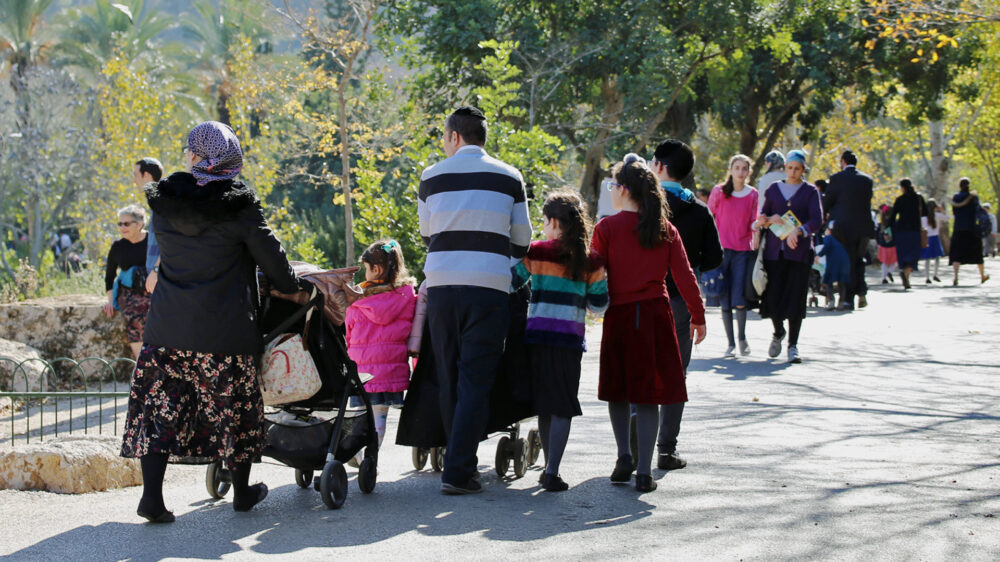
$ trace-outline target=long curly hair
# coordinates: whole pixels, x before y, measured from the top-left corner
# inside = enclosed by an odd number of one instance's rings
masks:
[[[638,224],[635,230],[641,247],[649,249],[657,247],[665,241],[671,241],[669,223],[670,211],[663,191],[660,187],[655,175],[646,165],[638,162],[620,163],[615,165],[612,172],[616,182],[622,185],[627,192],[629,198],[638,205]]]

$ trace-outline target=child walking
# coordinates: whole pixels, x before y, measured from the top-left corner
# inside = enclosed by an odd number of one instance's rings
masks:
[[[669,222],[664,193],[652,171],[642,163],[633,160],[616,164],[610,188],[614,207],[622,212],[599,221],[594,231],[591,249],[605,260],[610,305],[605,315],[602,337],[598,397],[609,403],[609,413],[618,451],[618,459],[610,481],[617,483],[629,482],[634,469],[637,473],[634,487],[641,492],[650,492],[657,487],[651,476],[651,463],[659,425],[659,406],[687,402],[684,370],[665,280],[669,272],[691,314],[691,330],[695,344],[705,339],[705,309],[696,280],[677,229]],[[630,451],[630,406],[635,406],[638,461],[634,466]]]
[[[515,291],[530,281],[532,294],[526,323],[525,338],[531,363],[533,396],[546,463],[540,482],[546,491],[565,491],[569,487],[559,474],[559,466],[568,440],[572,417],[583,415],[577,395],[580,383],[582,354],[585,350],[585,322],[587,309],[597,313],[604,312],[609,304],[604,267],[599,256],[588,254],[589,232],[586,206],[579,196],[572,192],[555,192],[547,198],[543,207],[545,240],[532,242],[525,258],[513,269],[513,284]]]
[[[826,311],[835,311],[834,298],[834,284],[837,284],[840,297],[840,306],[845,309],[847,289],[847,285],[850,279],[850,259],[845,247],[832,235],[833,223],[832,220],[825,231],[822,243],[822,247],[817,253],[817,258],[826,257],[825,267],[821,282],[826,286]]]
[[[940,232],[941,225],[947,221],[947,216],[941,212],[936,200],[932,198],[927,200],[927,216],[921,217],[922,227],[928,231],[928,246],[921,251],[921,259],[925,260],[926,284],[932,284],[932,276],[934,281],[940,282],[938,275],[939,270],[940,258],[946,255],[941,241]],[[934,266],[933,277],[931,271],[931,259]]]
[[[891,209],[888,205],[881,205],[879,212],[879,223],[876,230],[876,239],[878,247],[877,256],[881,265],[882,280],[882,284],[888,284],[894,282],[892,274],[897,268],[897,257],[895,245],[892,235],[891,221],[890,217]]]
[[[722,319],[728,342],[725,357],[734,357],[737,343],[733,330],[734,309],[737,323],[740,354],[745,356],[750,354],[750,349],[746,336],[747,305],[745,294],[747,281],[752,271],[757,252],[752,249],[753,231],[750,227],[757,217],[758,203],[758,191],[745,183],[753,169],[751,159],[743,154],[738,154],[729,159],[729,174],[725,183],[713,187],[708,205],[715,219],[724,253],[722,266],[723,280],[723,291],[721,298]]]
[[[360,284],[364,296],[348,306],[345,317],[346,337],[349,357],[356,362],[360,373],[369,373],[374,377],[364,385],[373,407],[375,425],[380,446],[384,437],[389,407],[403,405],[403,393],[409,386],[410,371],[407,359],[407,345],[414,317],[417,298],[414,288],[415,280],[407,274],[400,245],[394,240],[381,240],[370,245],[360,258],[365,270],[365,281]],[[351,406],[356,407],[364,404],[358,397],[351,397]]]

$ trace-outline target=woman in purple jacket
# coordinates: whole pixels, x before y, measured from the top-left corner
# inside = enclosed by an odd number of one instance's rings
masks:
[[[820,195],[816,187],[804,180],[806,156],[802,150],[793,150],[787,154],[785,167],[786,179],[772,183],[764,192],[761,213],[754,224],[755,228],[764,229],[764,266],[768,279],[761,303],[761,316],[772,320],[774,332],[768,355],[773,358],[780,354],[783,337],[789,336],[787,354],[790,363],[802,363],[797,346],[802,321],[805,317],[809,274],[814,255],[812,240],[814,235],[822,226],[823,214]],[[790,211],[801,224],[783,240],[767,226],[784,224],[783,217]],[[788,319],[787,333],[782,324]]]

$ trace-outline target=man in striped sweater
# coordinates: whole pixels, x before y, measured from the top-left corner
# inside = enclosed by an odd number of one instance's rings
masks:
[[[438,373],[442,419],[448,438],[441,492],[448,494],[480,493],[476,452],[488,420],[490,395],[502,354],[509,321],[508,294],[511,282],[510,264],[525,255],[532,236],[522,175],[512,167],[486,154],[484,147],[488,126],[482,111],[468,106],[457,109],[446,119],[443,143],[448,158],[425,169],[420,179],[418,206],[421,235],[429,245],[424,270],[428,291],[427,316]]]

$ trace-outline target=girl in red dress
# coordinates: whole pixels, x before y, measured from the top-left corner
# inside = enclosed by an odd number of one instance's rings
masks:
[[[605,314],[601,350],[598,398],[609,403],[609,413],[618,449],[618,460],[611,476],[612,482],[630,482],[632,471],[636,470],[635,488],[641,492],[655,491],[656,485],[651,476],[651,464],[658,427],[658,405],[687,402],[683,367],[665,280],[671,274],[691,313],[691,331],[696,344],[705,338],[705,309],[696,280],[677,230],[668,220],[669,210],[654,174],[644,163],[635,160],[617,164],[613,170],[613,180],[608,184],[614,207],[622,212],[599,221],[592,236],[592,250],[606,260],[610,306]],[[634,465],[629,448],[629,423],[631,406],[636,409],[637,421],[638,462]]]

